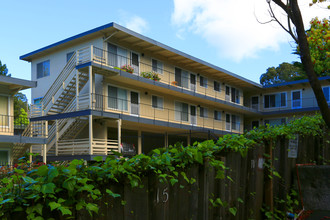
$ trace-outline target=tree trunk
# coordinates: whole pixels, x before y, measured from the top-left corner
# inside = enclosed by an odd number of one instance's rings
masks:
[[[313,64],[311,59],[309,47],[306,35],[300,10],[298,5],[297,0],[291,0],[290,5],[292,12],[292,20],[296,28],[298,38],[298,42],[300,51],[300,55],[301,61],[303,65],[314,93],[322,116],[328,128],[330,128],[330,110],[322,90],[321,85],[316,74],[314,70]]]

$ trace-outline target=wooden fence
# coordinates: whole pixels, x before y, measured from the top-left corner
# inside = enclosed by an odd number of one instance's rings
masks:
[[[180,174],[179,182],[174,185],[167,183],[160,183],[156,176],[152,174],[142,177],[143,188],[131,188],[130,183],[107,183],[101,191],[105,197],[98,202],[99,214],[91,217],[86,210],[73,211],[74,219],[84,220],[97,219],[123,220],[130,219],[152,220],[199,219],[265,219],[261,211],[263,204],[271,202],[278,209],[285,209],[276,203],[274,198],[286,200],[286,196],[296,181],[296,164],[314,163],[321,164],[330,161],[330,146],[327,141],[316,137],[299,137],[299,144],[297,158],[288,158],[289,140],[279,139],[271,152],[273,156],[272,164],[275,170],[280,174],[282,178],[274,177],[269,185],[268,173],[263,164],[266,160],[265,151],[269,146],[259,145],[249,150],[246,157],[242,157],[239,153],[225,152],[219,155],[220,160],[224,161],[227,168],[225,175],[231,178],[215,179],[216,172],[207,161],[202,165],[192,165],[185,170],[188,178],[192,178],[196,180],[193,184],[187,183]],[[220,198],[225,206],[214,207],[210,201]],[[112,197],[105,192],[107,188],[122,196],[116,198]],[[65,218],[53,216],[53,218],[60,219]],[[11,218],[19,217],[15,215]],[[295,153],[291,150],[290,154]]]

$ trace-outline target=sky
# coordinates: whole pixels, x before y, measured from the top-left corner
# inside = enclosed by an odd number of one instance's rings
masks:
[[[15,78],[31,79],[31,68],[30,63],[20,60],[20,56],[56,42],[111,22],[117,23],[150,38],[239,75],[255,82],[259,83],[260,75],[266,72],[269,67],[276,67],[283,62],[291,62],[300,60],[296,55],[292,54],[296,46],[288,34],[275,23],[260,24],[270,20],[266,0],[144,0],[123,0],[119,1],[109,0],[56,0],[50,1],[32,0],[28,1],[20,0],[0,0],[2,9],[0,15],[1,26],[0,43],[0,59],[2,64],[6,64],[10,74]],[[312,0],[299,0],[306,29],[309,27],[309,21],[314,17],[329,17],[329,12],[320,5],[309,7],[308,3]],[[281,21],[286,21],[278,7],[273,8]],[[30,100],[30,91],[26,89],[25,93]]]

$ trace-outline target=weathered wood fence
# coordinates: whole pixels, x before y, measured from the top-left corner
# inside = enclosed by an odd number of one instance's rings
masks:
[[[103,199],[98,202],[99,214],[91,217],[86,210],[74,211],[74,219],[85,220],[95,219],[120,220],[135,219],[140,220],[211,219],[266,219],[260,210],[270,197],[273,203],[275,197],[285,200],[288,192],[296,180],[296,164],[302,164],[311,163],[322,164],[330,161],[330,146],[328,141],[315,137],[299,137],[299,144],[297,158],[288,158],[288,152],[289,140],[279,139],[273,147],[272,153],[273,157],[272,163],[274,168],[282,178],[273,177],[272,189],[268,188],[269,184],[264,184],[269,180],[267,171],[262,164],[266,161],[265,150],[270,146],[259,145],[249,150],[246,157],[242,157],[239,153],[225,152],[219,155],[219,159],[225,162],[227,169],[224,175],[231,177],[219,180],[215,178],[216,173],[214,169],[207,161],[202,165],[192,165],[184,171],[189,179],[194,178],[195,182],[191,184],[186,182],[180,174],[179,182],[172,186],[170,183],[160,183],[156,176],[152,174],[141,177],[144,188],[131,188],[130,183],[109,183],[101,190],[104,195]],[[115,193],[119,193],[121,197],[114,198],[106,193],[105,189],[110,189]],[[224,206],[214,207],[210,201],[219,198]],[[52,216],[56,219],[65,219],[61,216]],[[19,214],[11,217],[16,219]]]
[[[222,180],[215,179],[215,174],[214,169],[206,162],[203,166],[194,165],[186,170],[187,177],[197,180],[193,184],[189,184],[181,178],[178,183],[173,186],[170,184],[160,183],[154,175],[147,176],[142,178],[144,188],[131,188],[129,184],[114,184],[109,187],[114,192],[123,195],[115,199],[107,195],[103,200],[99,202],[99,215],[92,217],[86,212],[76,212],[76,218],[81,220],[90,219],[136,219],[151,220],[155,219],[159,220],[188,219],[264,219],[261,212],[261,208],[265,202],[265,194],[269,194],[270,189],[264,188],[264,183],[267,178],[263,163],[266,160],[264,155],[266,146],[259,145],[249,151],[247,157],[243,157],[238,153],[223,153],[220,157],[225,163],[228,168],[225,175],[230,177],[233,180],[226,178]],[[297,158],[288,158],[288,150],[289,140],[279,139],[273,149],[273,165],[275,170],[280,174],[282,178],[273,178],[273,197],[286,200],[286,195],[296,180],[296,164],[302,164],[311,163],[322,164],[330,160],[330,146],[326,141],[316,137],[299,137],[299,141],[298,154]],[[209,199],[217,200],[215,198],[220,198],[222,202],[227,204],[227,207],[213,207]],[[230,207],[236,209],[237,211],[235,216],[228,211]]]

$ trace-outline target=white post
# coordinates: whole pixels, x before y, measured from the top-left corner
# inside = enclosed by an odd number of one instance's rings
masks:
[[[118,126],[118,151],[121,152],[121,125],[122,123],[121,119],[119,119],[117,120]]]
[[[55,145],[55,155],[58,156],[58,142],[59,138],[58,135],[59,137],[58,128],[58,120],[55,121],[56,125],[56,126],[55,130],[56,129],[55,133],[56,131],[55,135],[56,133],[55,142],[56,140]]]
[[[142,154],[142,134],[141,130],[138,130],[138,154]]]
[[[93,120],[92,115],[89,115],[89,146],[90,146],[89,150],[89,154],[92,155],[93,155],[93,145],[92,147],[93,141]]]
[[[47,144],[43,144],[43,163],[45,163],[46,165],[47,161]],[[48,122],[46,119],[45,124],[45,138],[48,139]]]
[[[91,45],[91,61],[93,61],[93,45]]]
[[[80,71],[76,70],[76,111],[80,110],[79,109],[79,72]]]
[[[92,100],[93,84],[93,77],[92,70],[92,66],[89,66],[89,108],[92,109],[92,102],[93,104]]]
[[[33,159],[32,156],[32,145],[30,145],[29,150],[30,155],[29,156],[29,160],[31,164]]]

